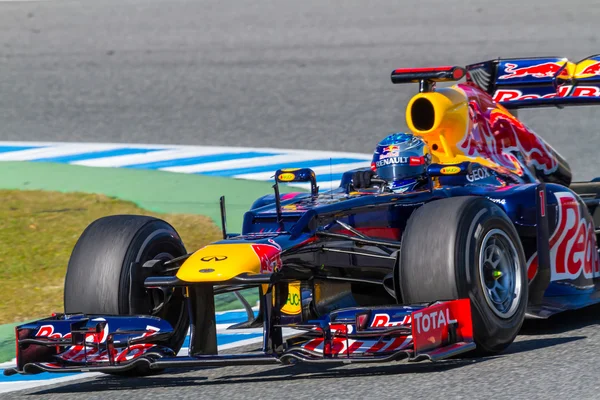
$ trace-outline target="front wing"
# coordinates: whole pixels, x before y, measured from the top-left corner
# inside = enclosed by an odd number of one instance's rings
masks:
[[[164,345],[174,330],[167,322],[155,317],[139,316],[58,315],[16,327],[17,345],[17,368],[4,370],[5,375],[51,372],[122,372],[142,367],[150,370],[177,367],[190,367],[238,365],[313,363],[360,363],[384,362],[406,359],[410,361],[439,360],[454,356],[474,349],[470,302],[467,298],[422,305],[338,309],[324,318],[301,324],[279,325],[280,328],[290,328],[299,333],[289,337],[280,349],[272,349],[265,345],[262,352],[230,355],[223,354],[176,356],[175,351]]]

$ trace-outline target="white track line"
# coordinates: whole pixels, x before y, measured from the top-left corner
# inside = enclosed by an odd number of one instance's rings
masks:
[[[126,147],[122,145],[102,144],[90,145],[68,144],[69,145],[54,146],[48,147],[0,153],[0,161],[27,161],[44,158],[53,157],[66,156],[98,151],[113,150]],[[0,145],[4,145],[1,141]]]
[[[238,168],[248,168],[275,164],[288,163],[292,167],[294,161],[310,161],[316,159],[317,157],[307,154],[283,154],[281,155],[258,157],[235,160],[236,159],[209,163],[198,164],[186,166],[177,166],[161,168],[161,170],[173,172],[186,173],[208,172],[212,171],[227,170]]]
[[[229,149],[187,149],[173,149],[154,151],[147,153],[106,157],[98,159],[85,160],[73,162],[70,164],[94,167],[121,167],[138,164],[162,161],[182,159],[182,158],[229,153],[234,154],[242,151],[231,152]]]
[[[303,150],[284,148],[256,147],[240,147],[218,146],[177,145],[173,144],[161,144],[106,143],[82,142],[50,142],[6,141],[0,141],[0,146],[51,146],[55,147],[68,146],[81,146],[93,148],[95,146],[114,146],[120,148],[166,149],[164,148],[175,149],[187,149],[210,150],[212,149],[216,151],[224,149],[233,152],[264,152],[304,154],[319,159],[334,157],[363,158],[366,160],[371,160],[371,155],[364,153],[340,152],[316,150]]]

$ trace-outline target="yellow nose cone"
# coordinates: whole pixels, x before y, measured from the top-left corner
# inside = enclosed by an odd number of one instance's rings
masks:
[[[181,280],[188,282],[220,282],[229,280],[242,273],[249,273],[256,274],[260,272],[261,264],[259,257],[254,251],[251,244],[242,244],[235,243],[231,244],[217,244],[209,245],[197,251],[185,261],[177,273],[177,277]]]
[[[225,282],[243,273],[255,274],[262,273],[270,273],[280,266],[281,262],[279,256],[281,249],[269,244],[243,243],[218,243],[209,245],[195,252],[183,263],[176,276],[183,281],[193,283]]]

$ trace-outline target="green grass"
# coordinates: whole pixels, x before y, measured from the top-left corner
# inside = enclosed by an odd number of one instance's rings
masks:
[[[215,296],[215,307],[216,311],[225,311],[237,309],[242,309],[243,307],[242,303],[237,299],[233,293],[226,293]],[[258,289],[254,288],[255,289],[248,289],[239,291],[252,307],[256,306],[259,299]]]
[[[78,238],[88,224],[102,216],[118,214],[131,214],[152,215],[163,219],[173,225],[182,237],[188,251],[192,251],[220,238],[220,230],[208,217],[196,215],[151,213],[138,207],[133,203],[95,194],[73,193],[68,194],[48,191],[22,191],[0,190],[0,297],[0,324],[24,321],[48,316],[53,312],[63,312],[63,287],[66,268],[70,254]],[[222,310],[242,307],[233,295],[220,296],[216,300]]]

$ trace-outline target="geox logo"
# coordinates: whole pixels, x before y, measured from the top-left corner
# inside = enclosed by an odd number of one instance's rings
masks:
[[[470,174],[466,175],[467,180],[470,182],[478,181],[479,180],[484,179],[491,176],[487,169],[482,168],[478,168],[473,170],[472,174]]]

